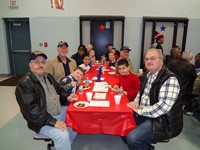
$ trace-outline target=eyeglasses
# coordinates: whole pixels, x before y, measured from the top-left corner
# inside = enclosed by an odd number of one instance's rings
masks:
[[[152,57],[148,58],[144,58],[144,61],[147,62],[148,60],[153,61],[154,61],[158,58],[162,58],[160,57]]]
[[[38,65],[40,64],[45,65],[46,63],[46,61],[42,61],[36,60],[35,61],[31,61],[31,63],[34,63]]]

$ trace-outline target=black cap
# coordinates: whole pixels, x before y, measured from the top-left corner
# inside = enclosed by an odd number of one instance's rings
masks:
[[[86,49],[82,46],[77,49],[79,50],[84,50]]]
[[[85,48],[86,50],[85,45],[81,44],[78,46],[78,50],[85,50]]]
[[[123,46],[120,50],[120,51],[125,50],[131,51],[131,48],[130,50],[128,46]]]
[[[66,45],[68,47],[69,46],[66,41],[60,41],[59,40],[58,45],[57,47],[61,47],[62,45]]]
[[[30,57],[30,61],[33,60],[34,60],[39,56],[43,56],[46,60],[47,58],[47,56],[41,51],[36,51],[32,52]]]

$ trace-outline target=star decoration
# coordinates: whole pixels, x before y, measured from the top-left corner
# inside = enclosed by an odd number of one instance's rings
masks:
[[[98,28],[99,28],[100,31],[104,31],[105,30],[105,26],[101,24]]]
[[[166,27],[163,25],[161,26],[160,27],[160,31],[165,31]]]

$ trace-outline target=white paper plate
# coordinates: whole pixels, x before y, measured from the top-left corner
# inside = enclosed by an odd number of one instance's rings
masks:
[[[107,72],[111,75],[114,75],[116,73],[114,72]]]
[[[97,80],[97,77],[93,77],[92,80]],[[101,80],[102,81],[106,79],[102,77]]]
[[[89,83],[92,83],[92,80],[89,80]],[[86,80],[84,80],[83,83],[86,83]]]
[[[74,107],[79,108],[85,108],[89,106],[89,103],[85,101],[79,101],[75,103],[74,102]],[[82,107],[77,106],[81,104],[84,104],[84,106]]]

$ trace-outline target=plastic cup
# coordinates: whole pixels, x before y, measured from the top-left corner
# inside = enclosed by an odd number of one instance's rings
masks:
[[[143,69],[139,69],[139,73],[143,73]]]
[[[91,101],[93,93],[91,92],[87,92],[86,95],[88,101]]]
[[[79,94],[83,94],[83,86],[81,86],[83,85],[79,86],[78,90]]]
[[[115,104],[118,105],[120,104],[121,99],[121,95],[114,95]]]

